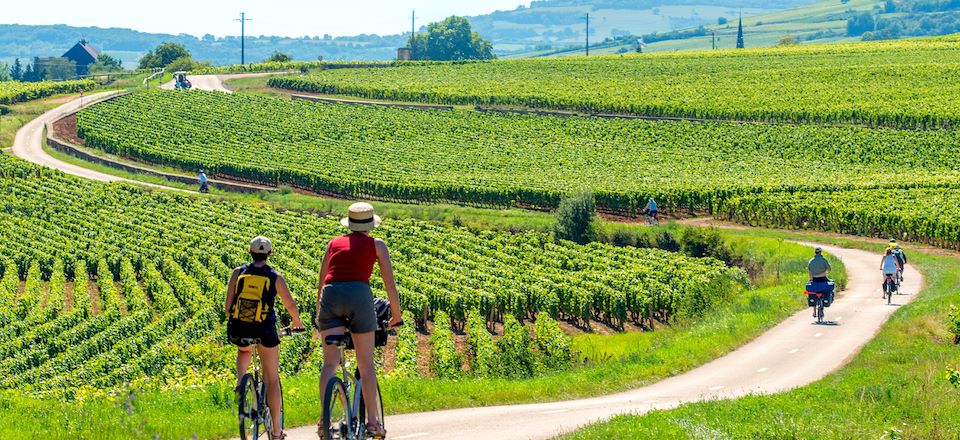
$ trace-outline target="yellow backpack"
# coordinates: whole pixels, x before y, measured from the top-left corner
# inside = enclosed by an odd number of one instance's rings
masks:
[[[237,284],[238,293],[233,305],[230,318],[235,321],[247,323],[261,323],[266,320],[269,310],[269,305],[264,300],[264,296],[270,289],[270,278],[264,276],[251,274],[244,274],[239,276]]]

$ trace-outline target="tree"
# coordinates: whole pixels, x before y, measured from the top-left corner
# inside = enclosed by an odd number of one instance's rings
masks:
[[[847,36],[859,36],[869,31],[873,31],[875,26],[873,15],[868,12],[857,14],[849,18],[847,22]]]
[[[427,25],[427,31],[411,36],[407,46],[411,48],[411,58],[415,60],[432,60],[441,61],[460,60],[493,59],[492,45],[489,41],[482,39],[478,33],[472,31],[469,21],[465,17],[451,16],[441,22],[435,22]]]
[[[97,61],[89,66],[87,70],[91,73],[119,71],[123,70],[122,65],[122,61],[102,52],[97,58]]]
[[[595,215],[595,203],[592,193],[578,193],[561,200],[556,213],[556,221],[554,225],[554,238],[568,240],[581,244],[587,244],[593,237],[593,222]]]
[[[178,71],[187,71],[198,70],[206,67],[210,67],[207,65],[209,64],[197,62],[188,56],[186,57],[182,57],[174,60],[166,66],[167,70],[175,72]]]
[[[140,61],[139,68],[144,69],[166,67],[175,60],[186,57],[190,58],[190,53],[184,46],[176,43],[164,43],[147,52]]]
[[[718,17],[718,25],[725,25],[728,23],[728,19],[726,17],[720,16],[722,17]]]
[[[743,33],[742,21],[742,17],[740,17],[738,27],[737,37],[736,44],[736,48],[741,49],[745,48],[744,44]]]
[[[289,55],[281,52],[277,49],[265,62],[278,62],[283,63],[292,61],[292,57]]]
[[[12,80],[12,76],[10,74],[10,68],[8,64],[0,62],[0,82],[6,81],[10,81]]]
[[[63,80],[72,79],[77,76],[76,63],[73,61],[63,57],[57,57],[47,62],[45,68],[46,78],[53,80]]]
[[[799,45],[800,41],[795,38],[791,36],[784,36],[779,39],[778,45],[781,46],[786,46]]]
[[[39,62],[39,58],[35,57],[33,63],[28,65],[27,66],[22,76],[22,81],[27,82],[36,82],[43,81],[46,76],[46,72],[43,66],[41,66]]]
[[[16,58],[13,64],[10,68],[10,74],[11,78],[15,81],[22,81],[24,73],[22,65],[19,59],[20,58]]]

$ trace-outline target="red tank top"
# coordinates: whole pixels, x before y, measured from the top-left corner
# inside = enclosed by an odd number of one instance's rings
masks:
[[[359,233],[351,233],[351,234],[334,238],[331,242],[328,251],[330,255],[327,275],[324,280],[324,285],[333,282],[339,282],[356,281],[368,283],[372,274],[373,266],[377,259],[377,253],[374,238],[368,235]]]

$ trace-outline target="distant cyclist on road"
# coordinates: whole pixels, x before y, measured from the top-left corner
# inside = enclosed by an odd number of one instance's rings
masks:
[[[291,328],[299,330],[304,328],[293,298],[283,277],[275,270],[266,264],[266,260],[274,251],[272,243],[267,237],[258,236],[251,241],[248,250],[253,262],[235,269],[229,281],[223,312],[228,316],[227,334],[231,343],[238,346],[236,363],[238,384],[250,365],[252,356],[252,348],[241,340],[246,339],[260,339],[260,343],[257,347],[262,364],[264,380],[267,392],[267,398],[274,429],[283,429],[280,421],[282,401],[279,377],[279,353],[278,348],[280,341],[277,329],[277,317],[274,304],[278,295],[292,318]],[[272,439],[281,439],[285,436],[281,430],[270,433]]]
[[[822,254],[822,247],[816,247],[814,257],[809,261],[807,266],[810,280],[814,282],[825,282],[829,281],[828,277],[828,273],[832,268],[829,262]]]
[[[884,280],[885,282],[887,277],[894,278],[903,268],[899,261],[893,253],[893,249],[888,247],[885,252],[881,262],[880,268],[884,276]],[[884,292],[883,298],[887,297],[885,292]]]
[[[349,207],[349,215],[340,221],[352,233],[334,238],[328,246],[321,265],[317,302],[318,306],[316,322],[323,340],[332,335],[342,335],[349,329],[356,349],[356,356],[362,384],[362,391],[367,411],[366,435],[375,438],[384,438],[386,433],[378,413],[379,405],[375,403],[379,400],[374,360],[375,332],[379,326],[374,308],[373,294],[369,284],[375,262],[379,265],[383,285],[389,297],[392,315],[388,328],[396,327],[401,321],[400,305],[388,248],[383,240],[369,236],[369,232],[378,226],[382,220],[374,212],[374,207],[366,203],[355,203]],[[337,346],[323,344],[323,365],[319,384],[326,384],[336,373],[340,360],[340,353]],[[322,402],[324,409],[328,402]]]
[[[659,222],[658,215],[658,205],[652,197],[649,199],[645,209],[650,223],[653,223],[654,221]]]
[[[898,273],[898,280],[902,282],[903,280],[903,270],[907,264],[907,257],[904,251],[896,241],[895,239],[891,239],[889,247],[890,247],[893,254],[899,263],[900,269]]]
[[[208,188],[207,177],[204,170],[200,170],[199,175],[198,177],[200,186],[199,187],[199,192],[203,193],[207,193],[208,192]]]

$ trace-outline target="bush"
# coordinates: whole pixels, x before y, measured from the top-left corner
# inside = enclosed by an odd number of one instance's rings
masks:
[[[729,252],[724,244],[719,231],[715,228],[685,228],[680,236],[682,252],[688,256],[701,258],[704,257],[713,257],[722,261],[729,261],[730,257]]]
[[[531,377],[535,373],[536,361],[534,354],[531,350],[531,343],[529,331],[511,315],[504,315],[504,335],[496,342],[501,376],[514,378]]]
[[[497,367],[497,355],[495,346],[492,337],[487,328],[485,319],[474,308],[467,312],[466,322],[468,339],[468,345],[472,371],[479,376],[487,376],[495,374]]]
[[[960,388],[960,371],[952,368],[948,367],[946,373],[946,378],[955,388]]]
[[[593,236],[593,221],[595,217],[595,203],[592,193],[578,193],[561,200],[556,213],[556,222],[554,226],[554,235],[556,239],[569,240],[583,245],[590,242]]]
[[[434,332],[430,339],[432,346],[432,356],[430,362],[430,369],[437,378],[456,378],[460,376],[462,363],[460,354],[457,352],[450,326],[450,319],[448,315],[442,311],[435,314],[434,321]]]
[[[0,115],[5,115],[10,113],[10,109],[8,106],[4,105],[0,105]]]
[[[953,334],[954,337],[953,342],[956,344],[960,344],[960,308],[959,308],[951,304],[951,310],[949,314],[948,327],[949,331]]]
[[[397,329],[397,343],[395,351],[395,361],[393,369],[390,373],[390,377],[395,378],[407,378],[419,376],[418,363],[418,347],[413,314],[409,311],[403,311],[402,318],[406,324]]]
[[[536,344],[540,357],[540,365],[546,370],[556,370],[570,368],[572,357],[572,342],[570,337],[564,333],[557,322],[545,313],[541,313],[537,315],[534,327],[534,332],[536,339]]]
[[[264,62],[275,62],[282,63],[291,62],[292,60],[291,56],[287,54],[281,52],[277,50]]]

